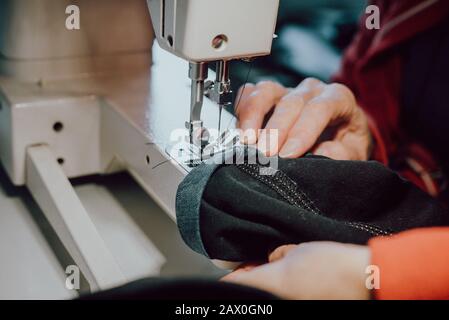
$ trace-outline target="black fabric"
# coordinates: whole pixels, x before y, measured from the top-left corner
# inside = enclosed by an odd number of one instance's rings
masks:
[[[214,280],[196,278],[148,278],[142,280],[136,281],[120,287],[81,297],[80,300],[184,300],[274,300],[278,298],[268,293],[252,288]]]
[[[195,169],[183,182],[178,189],[177,206],[178,225],[182,236],[188,245],[196,251],[211,258],[229,261],[264,261],[269,251],[283,244],[294,244],[310,241],[335,241],[347,243],[364,244],[372,237],[385,236],[416,227],[449,225],[449,216],[446,210],[437,202],[389,169],[376,162],[336,161],[321,157],[308,156],[304,158],[291,160],[279,158],[278,169],[274,175],[260,175],[259,166],[251,164],[235,165],[216,165],[212,170],[209,164],[204,164]],[[202,177],[207,180],[205,188],[197,187],[190,181]],[[186,222],[195,220],[196,224]],[[195,202],[201,197],[200,203]]]

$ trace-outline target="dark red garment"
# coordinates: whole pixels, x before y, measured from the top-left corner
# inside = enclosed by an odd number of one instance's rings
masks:
[[[422,145],[410,138],[401,125],[401,115],[400,94],[403,60],[401,46],[417,35],[435,26],[449,15],[449,1],[445,0],[373,0],[372,4],[378,6],[380,10],[381,24],[380,30],[368,30],[365,25],[367,16],[362,16],[360,30],[353,42],[346,52],[342,68],[335,80],[344,84],[351,88],[356,96],[359,104],[370,117],[371,130],[375,139],[375,148],[372,157],[390,166],[401,165],[397,168],[401,174],[435,197],[439,194],[439,186],[433,179],[434,173],[440,170],[434,158]]]

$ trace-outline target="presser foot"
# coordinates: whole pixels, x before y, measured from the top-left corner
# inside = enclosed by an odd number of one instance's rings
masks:
[[[223,156],[224,157],[235,149],[240,143],[239,135],[229,130],[227,130],[220,134],[218,138],[207,144],[200,147],[197,145],[190,143],[190,137],[187,137],[181,141],[173,144],[166,148],[166,151],[170,158],[180,165],[185,170],[189,172],[204,162]]]

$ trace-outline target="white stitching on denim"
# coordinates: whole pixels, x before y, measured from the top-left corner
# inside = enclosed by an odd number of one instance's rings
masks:
[[[347,222],[345,222],[345,224],[354,228],[362,230],[367,232],[371,234],[376,236],[380,236],[381,234],[377,232],[371,230],[359,225],[354,224]]]
[[[273,189],[291,204],[294,205],[301,207],[300,206],[298,202],[281,188],[277,185],[271,181],[262,176],[259,175],[255,172],[248,166],[239,165],[239,168],[246,173],[252,176],[266,184],[271,188]]]
[[[296,182],[292,180],[286,175],[282,171],[278,170],[274,176],[262,176],[259,173],[261,168],[257,165],[242,164],[236,166],[244,172],[252,176],[258,180],[264,183],[274,190],[292,205],[299,207],[299,208],[308,210],[317,215],[323,215],[320,210],[316,207],[311,199],[301,190],[299,188]],[[382,235],[387,236],[392,235],[392,233],[384,230],[376,226],[366,224],[357,222],[340,221],[349,226],[369,233],[376,236]],[[284,187],[287,191],[281,188]],[[289,192],[293,194],[288,194]],[[271,179],[267,178],[271,177]]]
[[[286,175],[282,172],[278,170],[274,176],[270,176],[271,180],[266,176],[262,176],[258,174],[259,170],[258,165],[251,165],[246,164],[242,165],[239,165],[239,168],[245,171],[257,179],[265,183],[274,189],[280,191],[285,194],[285,190],[281,189],[278,185],[279,184],[283,187],[289,191],[291,195],[284,195],[294,200],[290,203],[310,211],[315,214],[319,215],[320,213],[318,208],[314,205],[313,201],[309,198],[302,191],[298,189],[296,182],[292,180]],[[277,184],[273,182],[275,182],[279,183]]]
[[[259,180],[263,182],[276,191],[287,200],[290,204],[295,205],[303,209],[310,211],[315,214],[320,214],[316,211],[319,211],[315,206],[311,200],[303,193],[299,193],[297,188],[297,184],[280,171],[277,172],[278,176],[269,176],[273,179],[268,179],[267,176],[262,176],[258,174],[259,171],[257,167],[258,166],[245,164],[246,165],[239,165],[239,168],[243,171],[249,174]],[[282,189],[283,186],[290,194],[287,193],[286,190]],[[294,187],[290,186],[294,184]],[[277,182],[278,184],[274,183]]]
[[[371,225],[358,222],[347,222],[348,224],[353,225],[361,226],[367,228],[371,230],[373,230],[373,232],[379,233],[385,235],[392,235],[392,232],[386,231],[376,226]]]
[[[293,193],[307,209],[311,211],[315,214],[319,214],[319,209],[314,205],[313,201],[309,198],[300,190],[298,188],[297,184],[283,173],[279,171],[276,173],[282,176],[279,178],[275,177],[275,180],[279,182],[288,188],[289,188],[289,191]],[[288,185],[287,181],[290,181],[294,186],[294,188]]]
[[[374,225],[367,224],[358,222],[353,222],[353,224],[355,224],[363,226],[367,228],[369,228],[380,233],[382,233],[386,235],[390,235],[393,233],[390,230],[382,229],[381,228]]]

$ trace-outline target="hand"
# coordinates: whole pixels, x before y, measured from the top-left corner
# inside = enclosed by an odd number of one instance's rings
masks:
[[[239,126],[243,133],[243,141],[249,144],[254,144],[258,143],[258,147],[269,156],[278,155],[283,158],[298,158],[310,151],[317,155],[321,155],[338,160],[365,160],[369,158],[372,140],[368,126],[368,121],[362,109],[358,107],[353,94],[346,86],[339,84],[332,84],[328,85],[316,79],[306,79],[296,88],[290,90],[274,82],[262,82],[256,85],[247,84],[244,90],[240,90],[238,97],[241,97],[236,113],[239,120]],[[265,119],[272,109],[273,113],[266,126],[262,128]],[[270,129],[278,129],[278,139],[269,133]]]
[[[305,299],[309,300],[336,299],[343,299],[366,300],[370,298],[370,292],[367,288],[365,282],[368,275],[364,273],[370,261],[370,252],[368,247],[327,242],[316,242],[297,245],[281,246],[270,255],[268,264],[253,268],[240,270],[230,274],[222,280],[253,287],[270,292],[280,298],[296,300]]]

